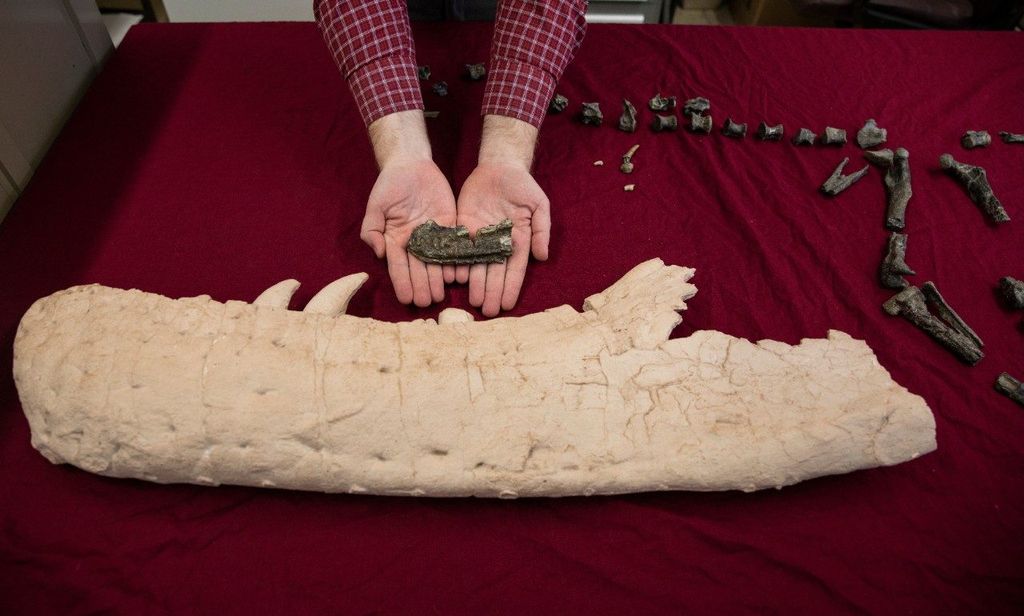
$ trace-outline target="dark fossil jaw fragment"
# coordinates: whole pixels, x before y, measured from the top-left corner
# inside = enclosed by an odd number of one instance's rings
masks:
[[[887,168],[884,181],[888,197],[888,204],[885,227],[891,231],[899,231],[905,227],[905,216],[907,204],[912,196],[911,176],[909,165],[909,152],[903,148],[898,148],[895,152],[887,149],[864,152],[865,158],[876,165]]]
[[[703,115],[710,111],[711,105],[709,99],[702,97],[696,97],[685,102],[682,111],[685,116],[699,115]]]
[[[784,131],[784,128],[782,124],[770,126],[763,121],[759,125],[756,136],[763,141],[778,141],[782,139]]]
[[[474,64],[466,64],[465,69],[466,77],[473,81],[478,81],[482,79],[486,76],[486,69],[484,63],[478,63]]]
[[[448,84],[444,81],[438,81],[433,85],[432,89],[435,94],[439,96],[447,96],[448,92]]]
[[[999,375],[995,384],[995,389],[1019,404],[1024,405],[1024,383],[1005,372]]]
[[[555,94],[551,100],[548,107],[548,113],[557,114],[565,110],[568,104],[568,99],[563,95],[559,94]]]
[[[984,357],[981,340],[948,305],[931,282],[926,282],[921,289],[911,286],[899,292],[883,304],[883,309],[892,316],[901,316],[915,325],[956,355],[967,364],[974,365]],[[937,314],[933,315],[929,310],[929,305],[933,305]]]
[[[862,169],[852,174],[844,176],[842,172],[849,161],[848,157],[843,159],[828,179],[823,184],[819,189],[825,194],[831,196],[837,195],[845,190],[864,176],[867,172],[869,167],[866,165]]]
[[[986,131],[967,131],[963,136],[961,140],[962,146],[967,149],[973,149],[979,147],[986,147],[990,145],[992,141],[990,134]]]
[[[621,131],[632,133],[636,131],[637,125],[637,111],[633,104],[628,99],[623,99],[623,111],[618,123],[618,127]]]
[[[857,141],[859,146],[863,149],[874,147],[885,143],[887,139],[887,129],[879,128],[874,118],[868,120],[862,128],[857,132]]]
[[[880,280],[882,285],[887,288],[896,289],[906,288],[909,284],[902,276],[917,274],[905,263],[905,257],[907,245],[907,234],[892,232],[888,241],[888,249],[880,268]]]
[[[665,115],[657,114],[653,120],[651,126],[652,130],[656,132],[671,131],[675,131],[678,126],[678,120],[676,116],[672,115]]]
[[[846,130],[832,127],[826,127],[821,140],[822,144],[840,146],[847,143],[847,134]]]
[[[1011,220],[1002,205],[993,192],[988,180],[986,171],[981,167],[958,162],[947,152],[940,157],[940,164],[947,172],[965,187],[972,201],[995,223],[1003,223]]]
[[[1024,134],[1018,134],[1002,131],[999,133],[1003,142],[1008,144],[1019,143],[1024,143]]]
[[[801,128],[791,142],[795,145],[806,146],[810,146],[814,144],[817,138],[817,135],[809,129],[805,128]]]
[[[727,118],[722,130],[722,133],[726,136],[736,138],[744,138],[747,133],[747,123],[736,123],[731,118]]]
[[[599,126],[603,123],[603,115],[599,107],[599,102],[584,102],[582,105],[580,115],[580,120],[584,125]]]
[[[620,166],[620,172],[627,174],[632,173],[634,166],[632,162],[632,158],[635,154],[639,147],[639,144],[635,144],[622,156],[622,163]]]
[[[497,224],[480,228],[477,232],[475,241],[470,238],[468,230],[465,226],[443,227],[431,220],[418,226],[413,230],[407,247],[407,251],[426,263],[451,264],[502,263],[512,254],[512,241],[511,236],[512,222],[507,219]]]
[[[659,93],[650,99],[648,104],[651,111],[657,112],[670,111],[675,109],[676,105],[676,97],[672,96],[668,97],[662,97]]]
[[[704,115],[692,114],[690,117],[690,123],[689,130],[695,133],[710,134],[713,124],[712,116]]]
[[[1009,305],[1016,309],[1024,309],[1024,281],[1019,280],[1008,276],[1000,279],[1000,287]]]
[[[431,73],[430,67],[426,65],[417,66],[417,72],[419,80],[429,80]]]

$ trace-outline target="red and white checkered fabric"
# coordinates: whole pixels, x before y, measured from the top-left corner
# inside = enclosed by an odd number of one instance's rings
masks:
[[[499,4],[481,113],[513,117],[540,127],[558,79],[582,42],[586,27],[584,17],[588,0],[503,0]],[[402,0],[314,0],[314,12],[321,32],[351,90],[366,125],[388,114],[411,109],[424,109],[406,3]]]

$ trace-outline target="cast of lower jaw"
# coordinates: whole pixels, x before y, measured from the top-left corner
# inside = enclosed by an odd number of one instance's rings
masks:
[[[255,302],[215,301],[206,296],[178,299],[96,285],[73,287],[37,301],[23,317],[15,340],[14,375],[35,447],[53,463],[69,463],[95,473],[167,483],[228,484],[308,490],[397,495],[505,497],[586,495],[663,490],[752,490],[789,485],[810,478],[907,461],[935,449],[935,422],[924,400],[895,383],[866,344],[838,331],[793,345],[767,340],[755,343],[715,331],[697,331],[684,338],[668,339],[696,288],[689,281],[695,271],[651,260],[640,264],[607,289],[588,298],[581,312],[565,305],[520,317],[475,322],[467,312],[449,308],[433,319],[394,324],[345,314],[346,306],[367,275],[356,273],[327,286],[301,311],[287,309],[297,282],[289,280],[269,288]]]

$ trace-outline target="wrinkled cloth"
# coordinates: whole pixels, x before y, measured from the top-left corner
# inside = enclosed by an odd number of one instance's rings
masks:
[[[180,297],[207,293],[219,300],[251,300],[269,285],[292,276],[302,281],[293,308],[339,276],[365,270],[371,278],[349,305],[349,313],[393,321],[433,317],[446,305],[471,309],[465,286],[450,286],[445,304],[417,310],[397,303],[385,267],[357,237],[376,168],[359,114],[314,24],[187,25],[135,26],[94,83],[0,229],[0,451],[0,613],[122,612],[645,613],[780,611],[800,613],[1013,613],[1024,601],[1024,411],[991,389],[1000,371],[1024,375],[1024,314],[1007,309],[995,291],[1001,276],[1024,278],[1024,147],[1000,142],[967,153],[958,144],[965,129],[1024,131],[1024,38],[1017,34],[594,25],[558,87],[571,104],[598,100],[610,120],[628,96],[639,110],[641,129],[635,134],[581,125],[568,114],[547,117],[541,131],[534,175],[552,202],[551,260],[531,263],[515,316],[582,301],[649,257],[696,268],[698,290],[674,336],[704,329],[792,343],[837,328],[868,342],[896,381],[925,398],[936,417],[938,450],[912,462],[755,493],[663,493],[552,500],[423,500],[149,483],[105,478],[48,462],[33,449],[11,376],[11,350],[17,321],[35,299],[71,285],[93,282]],[[971,369],[905,321],[884,314],[877,270],[887,245],[884,184],[878,168],[833,200],[817,190],[845,155],[850,173],[864,164],[857,146],[798,148],[788,142],[798,128],[836,126],[854,134],[870,116],[889,132],[887,147],[907,147],[915,188],[906,216],[911,283],[932,281],[986,343],[984,360]],[[458,187],[476,163],[483,84],[448,80],[452,90],[428,125],[438,165]],[[414,26],[418,59],[443,78],[489,50],[491,24],[425,24]],[[656,94],[710,98],[716,127],[711,135],[650,132],[646,101]],[[990,226],[962,188],[939,170],[938,157],[944,152],[984,168],[1013,222]],[[717,133],[727,116],[739,122],[785,124],[784,141],[730,140]],[[640,143],[629,177],[617,171],[621,154]]]

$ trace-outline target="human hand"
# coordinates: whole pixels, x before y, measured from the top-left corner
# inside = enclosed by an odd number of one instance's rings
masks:
[[[513,222],[512,234],[513,252],[506,262],[456,266],[455,279],[461,283],[469,282],[469,301],[474,306],[481,307],[484,315],[490,317],[496,316],[500,310],[511,310],[517,301],[525,275],[530,253],[538,260],[547,260],[550,231],[550,207],[549,200],[529,172],[529,166],[520,162],[492,162],[482,160],[464,183],[457,201],[457,224],[466,226],[473,235],[481,227],[497,223],[507,218]]]
[[[390,161],[383,166],[369,197],[360,235],[361,239],[371,246],[378,258],[387,257],[389,274],[398,300],[406,305],[411,302],[420,307],[444,300],[444,283],[454,281],[454,267],[423,263],[406,249],[412,230],[431,219],[443,226],[453,226],[456,220],[456,206],[454,196],[448,181],[434,163],[429,159]]]

